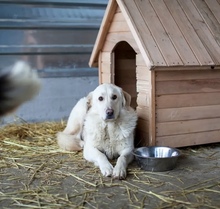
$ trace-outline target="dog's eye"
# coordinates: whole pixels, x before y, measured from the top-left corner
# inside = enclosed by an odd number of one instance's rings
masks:
[[[118,99],[117,98],[117,95],[113,95],[112,98],[114,100]]]
[[[104,98],[101,96],[97,99],[100,101],[103,101]]]

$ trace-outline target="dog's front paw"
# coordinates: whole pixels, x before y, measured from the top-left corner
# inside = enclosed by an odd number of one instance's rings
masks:
[[[113,168],[113,167],[109,162],[108,164],[102,165],[100,165],[100,169],[102,174],[104,174],[102,175],[108,177],[112,176]]]
[[[117,164],[113,170],[113,178],[121,180],[125,179],[127,175],[126,168],[123,166],[117,166]]]

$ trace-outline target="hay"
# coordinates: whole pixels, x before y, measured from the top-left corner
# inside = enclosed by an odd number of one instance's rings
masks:
[[[218,198],[220,191],[220,178],[214,173],[219,170],[218,164],[219,152],[209,147],[189,148],[182,150],[185,156],[182,162],[192,156],[194,161],[205,159],[213,163],[203,169],[212,169],[213,175],[206,175],[206,170],[203,170],[203,175],[198,175],[202,172],[190,164],[184,164],[169,172],[157,173],[147,172],[139,169],[135,163],[129,166],[127,179],[122,181],[106,178],[101,175],[99,169],[84,160],[81,152],[68,152],[60,150],[57,146],[55,138],[57,132],[63,130],[65,126],[65,122],[47,122],[31,124],[26,123],[11,125],[1,128],[0,133],[0,204],[2,208],[159,208],[219,208]],[[189,177],[193,173],[195,172],[195,176]]]

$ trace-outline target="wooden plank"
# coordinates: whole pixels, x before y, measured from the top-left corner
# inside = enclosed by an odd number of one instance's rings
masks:
[[[154,9],[165,30],[166,34],[168,34],[168,35],[176,50],[184,64],[185,65],[198,65],[199,63],[197,59],[191,49],[186,40],[172,16],[166,6],[164,2],[160,0],[151,0],[150,2]]]
[[[108,63],[106,62],[111,63],[111,52],[101,52],[101,61],[103,62],[105,62]]]
[[[99,84],[102,84],[102,75],[101,77],[102,71],[103,69],[101,64],[102,62],[102,52],[99,53],[98,62],[98,67],[99,65],[98,70],[99,80]]]
[[[166,31],[164,29],[155,11],[149,1],[150,0],[141,1],[137,1],[138,0],[135,1],[142,16],[146,24],[154,38],[156,42],[156,44],[162,53],[163,56],[168,66],[174,66],[183,65],[183,63],[176,50]],[[147,37],[143,38],[146,39],[147,43],[146,43],[147,45],[149,41],[148,41]],[[156,56],[154,53],[151,57]]]
[[[196,70],[205,71],[212,70],[210,71],[214,70],[215,71],[220,70],[220,65],[208,66],[210,65],[199,66],[199,65],[197,66],[186,66],[188,67],[182,66],[169,66],[171,67],[153,66],[155,67],[151,68],[151,71],[183,71],[181,70],[186,71],[192,71]]]
[[[219,45],[220,48],[220,42],[219,44],[220,38],[220,25],[218,21],[215,17],[214,15],[208,6],[204,1],[198,0],[193,0],[194,3],[200,12],[200,15],[201,13],[203,19],[206,23],[212,33],[212,34],[217,41],[217,42]],[[220,9],[220,5],[218,5],[219,11]],[[215,3],[215,1],[212,2]],[[211,3],[210,6],[212,5]]]
[[[148,107],[149,109],[149,101],[148,96],[149,92],[144,92],[146,93],[138,93],[137,100],[137,102],[138,106],[143,107]]]
[[[220,118],[212,118],[210,119],[204,119],[196,120],[182,121],[172,122],[156,123],[156,136],[166,136],[191,133],[202,132],[209,131],[220,130]]]
[[[133,45],[136,45],[135,41],[130,31],[126,32],[121,32],[113,33],[109,33],[106,38],[106,41],[109,41],[114,43],[114,45],[119,42],[122,41],[127,41],[133,48]],[[136,46],[135,48],[137,48]]]
[[[220,9],[220,1],[218,0],[219,1],[213,0],[205,0],[205,1],[209,8],[211,10],[218,22],[219,24],[220,22],[220,15],[219,11]]]
[[[111,74],[109,73],[101,73],[101,75],[102,79],[101,77],[102,83],[111,83]]]
[[[126,21],[122,13],[121,14],[121,10],[120,12],[115,14],[112,20],[112,22],[124,22],[122,21],[126,22]]]
[[[108,32],[109,26],[110,28],[111,20],[113,19],[115,12],[117,8],[118,7],[116,2],[113,0],[109,0],[109,2],[106,9],[103,19],[101,24],[100,29],[97,36],[94,46],[89,62],[89,66],[92,67],[96,67],[98,63],[98,55],[99,53],[102,48],[105,41],[106,36]]]
[[[220,79],[218,78],[219,79],[199,80],[194,80],[174,81],[160,81],[156,83],[156,95],[173,94],[179,94],[198,93],[218,92],[220,92]]]
[[[109,52],[100,52],[99,70],[99,83],[100,83],[110,82],[109,78],[107,78],[107,74],[108,75],[112,76],[112,63],[111,65],[112,59],[112,54]]]
[[[120,21],[122,22],[112,22],[112,23],[109,29],[109,33],[118,32],[129,32],[130,30],[126,22],[124,21]]]
[[[151,87],[150,88],[150,83],[148,81],[142,80],[137,80],[137,92],[146,91],[148,91]]]
[[[144,66],[139,67],[141,66],[137,66],[136,70],[136,74],[137,80],[142,80],[149,81],[150,77],[150,74],[148,69],[146,68],[148,67],[142,67]]]
[[[146,64],[141,53],[137,54],[136,55],[136,62],[137,66],[145,66],[146,68]],[[147,68],[148,70],[150,69],[148,68]]]
[[[149,107],[143,106],[138,106],[136,109],[138,117],[138,118],[143,119],[147,121],[149,121]]]
[[[214,105],[210,106],[206,106],[190,107],[175,108],[163,109],[157,109],[156,112],[156,122],[170,122],[175,121],[192,120],[199,119],[214,118],[219,117],[220,119],[220,105]]]
[[[110,82],[113,83],[115,83],[115,54],[113,51],[110,55],[111,57],[111,61],[110,68],[111,72],[110,70],[111,74],[111,78]]]
[[[121,10],[117,5],[116,13],[120,13],[121,11]]]
[[[168,8],[171,14],[175,20],[179,28],[183,34],[185,38],[189,44],[191,48],[198,60],[201,66],[202,65],[213,65],[214,63],[212,59],[204,46],[200,40],[194,29],[189,21],[186,16],[184,12],[176,0],[167,0],[165,1],[164,1]]]
[[[212,59],[216,65],[219,65],[220,63],[220,48],[218,44],[203,19],[199,13],[197,9],[191,0],[186,0],[182,1],[178,0],[179,3],[183,9],[197,34],[202,42],[204,46],[212,58]]]
[[[163,95],[156,97],[156,105],[158,109],[161,108],[173,108],[188,107],[205,106],[212,105],[216,105],[220,104],[220,99],[219,92],[215,92],[213,93],[193,93],[185,94],[167,95]]]
[[[162,146],[179,147],[190,146],[195,145],[211,143],[220,142],[220,130],[216,130],[214,131],[203,132],[195,133],[184,134],[180,135],[168,136],[157,137],[156,140],[157,147],[158,146]]]
[[[181,70],[183,71],[157,71],[156,74],[156,81],[163,81],[186,80],[203,79],[211,79],[220,78],[220,71],[218,70],[209,70],[205,71],[197,70],[190,71],[186,70]]]
[[[134,0],[124,0],[120,1],[117,1],[128,24],[130,28],[136,42],[144,59],[147,66],[149,67],[153,65],[158,65],[165,66],[167,65],[155,41],[151,33],[146,25],[145,21],[144,21]]]
[[[139,49],[131,33],[132,32],[119,32],[121,33],[117,32],[119,33],[109,33],[106,38],[104,45],[102,49],[102,51],[109,52],[111,52],[113,50],[117,43],[119,43],[121,41],[127,41],[125,42],[129,43],[136,53],[139,53]]]
[[[111,71],[111,64],[110,63],[102,62],[101,62],[99,66],[100,70],[100,72],[105,73],[110,73]]]
[[[155,87],[156,89],[155,80],[155,71],[153,71],[152,73],[151,71],[151,76],[150,83],[151,81],[150,85],[151,89],[148,99],[149,97],[150,109],[150,115],[149,122],[150,120],[149,142],[151,145],[155,145],[156,143],[156,112],[155,94]]]
[[[104,73],[105,74],[112,74],[112,54],[108,52],[100,52],[99,70],[99,83],[103,83],[104,81],[103,82],[103,78],[102,74]]]

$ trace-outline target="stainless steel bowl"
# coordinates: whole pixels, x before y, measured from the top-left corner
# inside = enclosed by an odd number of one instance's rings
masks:
[[[136,159],[137,163],[143,170],[156,172],[172,170],[176,165],[178,157],[182,154],[181,153],[178,149],[174,148],[158,146],[153,146],[149,147],[141,147],[134,150],[133,153]]]

